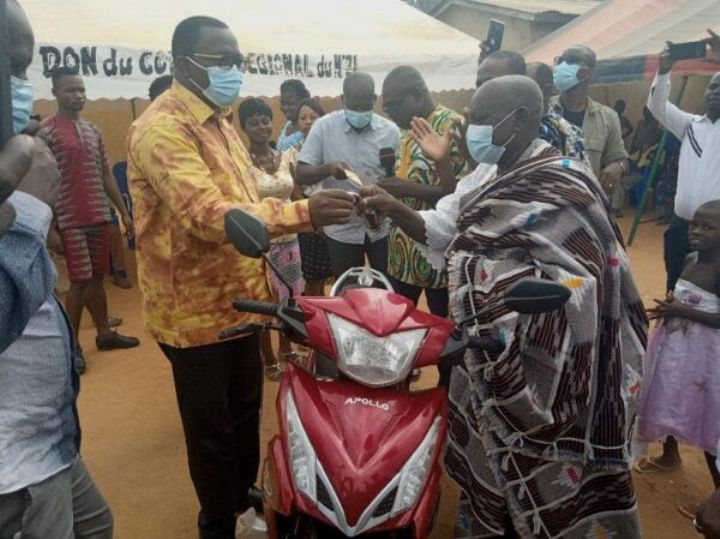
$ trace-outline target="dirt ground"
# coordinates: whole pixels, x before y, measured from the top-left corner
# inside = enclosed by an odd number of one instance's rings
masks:
[[[81,340],[88,362],[88,371],[82,378],[80,409],[83,432],[82,452],[89,468],[114,512],[117,539],[181,539],[197,537],[196,522],[198,507],[188,472],[183,437],[168,363],[156,345],[143,331],[137,288],[122,290],[107,284],[111,314],[124,318],[123,333],[141,337],[142,346],[130,351],[96,352],[93,341],[94,333],[86,315]],[[668,474],[636,475],[635,480],[645,537],[651,539],[680,539],[698,537],[689,521],[676,510],[677,504],[701,501],[712,489],[702,452],[682,447],[683,465],[680,470]],[[662,228],[650,223],[642,226],[634,244],[629,250],[637,282],[646,303],[663,294],[665,277],[661,249]],[[458,494],[457,490],[447,478],[443,486],[443,503],[433,538],[450,538]],[[277,429],[274,402],[278,384],[266,381],[262,433],[263,447]],[[418,385],[435,385],[434,370],[426,369]],[[622,225],[627,229],[630,219],[624,219]]]

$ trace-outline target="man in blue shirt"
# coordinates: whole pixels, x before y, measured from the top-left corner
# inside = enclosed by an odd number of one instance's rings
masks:
[[[50,151],[40,140],[32,139],[23,141],[30,145],[32,164],[15,191],[6,201],[15,219],[0,240],[0,396],[0,537],[83,538],[112,538],[113,516],[79,456],[80,432],[76,407],[79,379],[74,367],[72,332],[64,312],[52,294],[56,274],[44,245],[52,217],[51,207],[57,197],[60,179],[59,171]],[[12,74],[18,84],[27,83],[26,71],[32,57],[34,38],[25,14],[15,0],[7,0],[7,14]],[[14,92],[12,105],[15,112],[18,99]],[[26,125],[17,125],[14,130],[21,131]]]
[[[373,112],[373,108],[377,98],[373,79],[368,73],[355,72],[344,79],[342,100],[344,108],[326,115],[315,122],[298,156],[297,181],[304,186],[321,183],[324,188],[335,188],[357,193],[361,185],[374,185],[387,174],[379,160],[380,149],[396,150],[400,139],[400,130],[395,124]],[[324,227],[333,271],[336,278],[353,266],[365,266],[365,255],[374,269],[386,273],[388,256],[387,245],[388,228],[384,223],[376,229],[365,225],[358,215],[353,214],[349,223]],[[354,171],[358,180],[347,179],[346,170]]]

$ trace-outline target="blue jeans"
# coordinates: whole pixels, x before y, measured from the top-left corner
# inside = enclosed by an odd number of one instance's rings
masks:
[[[113,517],[109,507],[98,489],[79,455],[74,463],[68,468],[36,484],[12,493],[0,495],[0,539],[12,539],[17,536],[26,539],[111,539],[113,535]]]

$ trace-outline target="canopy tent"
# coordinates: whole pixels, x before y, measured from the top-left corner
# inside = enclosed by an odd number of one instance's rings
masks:
[[[89,97],[107,99],[146,97],[149,84],[155,77],[171,72],[169,51],[174,26],[184,18],[195,15],[214,16],[226,22],[236,36],[247,63],[243,95],[277,95],[280,83],[287,78],[304,79],[317,95],[340,95],[344,76],[350,71],[361,70],[371,73],[379,85],[387,72],[397,65],[410,64],[421,70],[432,92],[472,87],[478,51],[477,41],[398,0],[302,0],[298,2],[283,0],[157,0],[151,3],[144,0],[62,0],[23,0],[22,4],[33,26],[37,42],[34,61],[30,73],[38,98],[50,98],[49,70],[58,65],[75,66],[84,77]]]
[[[538,42],[524,52],[528,61],[541,61],[552,65],[555,57],[571,45],[579,43],[589,46],[596,52],[599,60],[594,79],[597,84],[609,84],[651,79],[657,69],[658,55],[668,41],[679,42],[694,41],[707,37],[706,28],[720,28],[720,3],[716,0],[608,0]],[[717,64],[699,60],[679,62],[673,70],[675,75],[706,74],[717,72]]]

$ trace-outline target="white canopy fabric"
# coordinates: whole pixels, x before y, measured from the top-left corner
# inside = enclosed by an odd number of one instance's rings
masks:
[[[147,97],[149,83],[157,76],[170,73],[170,44],[173,31],[178,22],[189,16],[208,15],[226,22],[237,37],[241,50],[248,60],[242,95],[277,95],[282,81],[288,78],[303,79],[314,95],[341,95],[343,77],[350,71],[359,70],[371,73],[379,86],[387,72],[397,65],[408,64],[418,68],[432,91],[464,89],[473,87],[478,51],[477,41],[399,0],[74,0],[20,0],[33,26],[37,47],[29,75],[36,88],[36,98],[50,98],[49,70],[59,65],[77,66],[85,82],[90,99]]]

